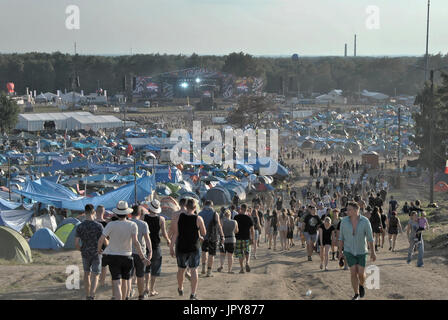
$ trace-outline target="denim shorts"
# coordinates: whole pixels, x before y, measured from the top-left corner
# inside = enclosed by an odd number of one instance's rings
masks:
[[[157,248],[153,249],[152,253],[151,264],[145,268],[145,273],[147,274],[151,273],[151,276],[160,276],[161,272],[162,260],[162,253],[161,248],[159,245]]]
[[[317,233],[315,234],[309,234],[308,232],[304,232],[304,237],[305,235],[306,242],[311,242],[315,243],[317,239]]]
[[[100,274],[101,272],[101,266],[102,256],[100,255],[93,255],[95,256],[85,257],[83,255],[82,259],[84,272],[91,272],[96,274]]]
[[[197,268],[200,264],[200,260],[202,251],[199,247],[199,249],[193,252],[187,253],[177,253],[177,264],[179,268],[184,269],[188,266],[190,268]]]

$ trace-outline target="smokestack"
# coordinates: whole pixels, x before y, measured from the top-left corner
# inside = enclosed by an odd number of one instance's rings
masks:
[[[355,33],[354,40],[354,55],[356,58],[357,54],[357,36]]]
[[[345,57],[347,57],[347,44],[345,44],[344,58]]]

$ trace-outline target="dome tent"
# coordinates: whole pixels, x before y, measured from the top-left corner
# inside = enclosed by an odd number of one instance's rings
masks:
[[[35,249],[47,249],[58,250],[64,247],[64,244],[50,229],[46,228],[42,228],[38,230],[37,230],[30,240],[29,243],[30,248]]]
[[[206,200],[212,200],[214,205],[227,205],[231,203],[231,196],[228,190],[222,187],[217,186],[208,190],[205,196]]]
[[[26,240],[17,232],[7,227],[0,226],[0,259],[11,260],[21,263],[32,263],[32,255],[30,247]]]
[[[77,227],[82,223],[77,223],[73,228],[69,235],[68,234],[67,240],[66,240],[64,245],[64,249],[69,249],[67,250],[75,249],[75,240]]]
[[[56,230],[55,235],[65,244],[70,235],[73,231],[74,230],[76,225],[79,224],[81,223],[79,222],[75,225],[76,224],[68,223],[70,224],[65,224],[61,227]]]
[[[67,218],[66,218],[62,221],[61,221],[57,227],[56,231],[62,227],[67,224],[73,224],[75,225],[81,222],[77,219],[73,217],[69,217]]]

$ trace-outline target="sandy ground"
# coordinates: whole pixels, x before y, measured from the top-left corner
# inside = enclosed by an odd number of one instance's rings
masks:
[[[296,246],[289,251],[284,252],[268,250],[264,242],[257,254],[258,259],[251,261],[252,269],[250,273],[238,274],[239,266],[234,265],[235,274],[231,274],[214,272],[211,278],[200,277],[198,295],[199,299],[226,300],[232,299],[243,300],[259,299],[264,300],[301,300],[305,299],[342,300],[350,299],[352,295],[349,272],[341,269],[336,261],[329,261],[329,272],[319,270],[320,258],[315,254],[312,262],[306,261],[306,252],[296,239]],[[378,266],[380,271],[380,290],[367,290],[365,299],[448,299],[448,256],[446,251],[428,251],[425,256],[425,266],[417,269],[415,258],[408,266],[406,262],[407,242],[403,234],[398,240],[396,253],[388,251],[387,244],[379,252],[377,261],[371,264]],[[0,299],[36,299],[73,300],[84,299],[84,294],[81,275],[81,290],[67,290],[65,284],[67,278],[66,267],[72,264],[77,265],[82,271],[82,265],[79,251],[53,253],[40,253],[34,265],[2,265],[0,276]],[[162,299],[166,300],[187,299],[190,293],[189,282],[185,280],[185,297],[179,297],[177,293],[176,274],[177,269],[175,259],[169,256],[166,244],[163,249],[163,271],[155,286],[160,295],[148,299]],[[108,277],[106,285],[98,290],[96,299],[110,299],[111,295],[110,277]],[[307,290],[311,290],[311,295],[306,295]],[[215,263],[214,270],[219,266]]]
[[[235,274],[220,273],[216,272],[219,262],[215,261],[213,278],[199,277],[198,299],[225,300],[315,300],[348,300],[353,296],[350,279],[350,273],[341,269],[336,261],[329,261],[329,272],[320,271],[320,257],[315,253],[312,262],[307,261],[306,251],[301,247],[300,241],[295,240],[296,246],[285,252],[269,250],[263,236],[261,246],[257,252],[258,259],[251,261],[251,273],[239,274],[239,263],[235,260],[233,270]],[[445,247],[439,249],[431,248],[427,242],[423,268],[416,268],[416,256],[410,264],[406,263],[408,243],[404,233],[397,238],[396,253],[389,252],[387,237],[385,247],[379,251],[375,262],[368,261],[367,265],[376,265],[380,271],[380,289],[367,290],[365,299],[448,299],[448,253]],[[68,265],[77,265],[83,273],[80,252],[72,251],[52,252],[34,251],[34,264],[28,265],[15,265],[4,263],[0,266],[0,299],[52,299],[77,300],[85,298],[81,276],[81,290],[67,290],[65,283],[67,278],[66,269]],[[169,256],[168,246],[163,241],[163,259],[162,274],[155,284],[159,295],[148,299],[178,300],[189,299],[190,287],[188,280],[184,282],[185,293],[183,297],[178,297],[176,276],[177,268],[175,259]],[[402,206],[404,200],[425,199],[425,187],[415,181],[408,181],[403,189],[394,192]],[[112,295],[109,274],[105,286],[97,290],[97,299],[110,299]],[[311,295],[305,294],[311,289]]]

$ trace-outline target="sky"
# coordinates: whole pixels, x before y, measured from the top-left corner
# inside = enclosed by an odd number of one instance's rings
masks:
[[[255,55],[289,55],[296,53],[302,56],[343,56],[344,44],[348,44],[348,54],[353,55],[354,33],[358,37],[357,56],[371,56],[424,55],[426,43],[426,26],[427,0],[124,0],[0,0],[0,29],[2,33],[0,44],[0,53],[55,52],[73,53],[76,41],[78,54],[109,54],[113,55],[158,53],[177,54],[223,55],[241,51]],[[432,0],[429,53],[448,54],[448,0]],[[72,11],[65,12],[70,4],[79,7],[79,29],[75,28],[77,20]]]

